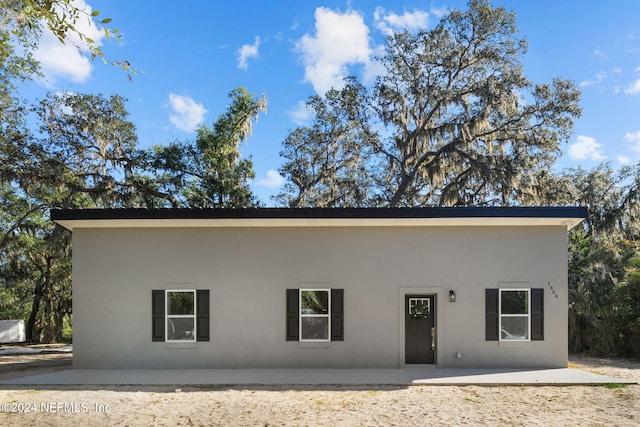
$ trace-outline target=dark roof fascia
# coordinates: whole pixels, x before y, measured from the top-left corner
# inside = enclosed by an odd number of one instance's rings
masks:
[[[383,208],[246,208],[242,209],[220,208],[205,208],[201,209],[179,208],[140,209],[124,208],[102,209],[51,209],[50,216],[53,221],[86,220],[96,220],[167,219],[171,220],[182,219],[307,219],[322,218],[351,219],[410,218],[570,218],[583,219],[587,218],[587,207],[553,207],[425,207]]]

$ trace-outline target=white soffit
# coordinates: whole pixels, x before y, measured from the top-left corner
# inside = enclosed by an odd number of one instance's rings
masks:
[[[582,222],[584,218],[526,217],[476,217],[452,218],[441,217],[439,218],[227,218],[205,219],[186,219],[182,218],[168,219],[56,219],[56,223],[71,231],[75,229],[104,229],[127,228],[174,228],[267,227],[399,227],[466,227],[470,226],[511,227],[533,226],[538,227],[561,227],[570,230]]]

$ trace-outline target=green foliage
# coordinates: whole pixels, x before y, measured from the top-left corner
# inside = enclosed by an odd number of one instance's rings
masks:
[[[622,278],[615,289],[613,298],[614,302],[613,315],[615,316],[616,332],[616,352],[623,355],[635,357],[640,357],[640,242],[635,241],[629,261],[624,268],[625,270]]]
[[[202,127],[195,142],[169,145],[151,150],[138,150],[135,126],[129,121],[124,99],[116,94],[110,97],[72,93],[51,94],[30,109],[38,126],[37,132],[31,132],[18,124],[12,138],[6,136],[0,147],[0,300],[0,317],[22,318],[27,322],[27,340],[46,342],[69,341],[71,310],[71,245],[69,233],[48,221],[49,208],[111,208],[216,206],[235,207],[251,206],[255,203],[247,182],[254,176],[250,160],[240,158],[239,145],[249,134],[258,112],[266,109],[266,100],[252,97],[243,87],[231,92],[231,107],[218,120],[212,129]]]
[[[615,354],[636,357],[640,356],[640,238],[638,216],[640,212],[639,186],[640,164],[635,167],[627,167],[615,172],[608,163],[589,171],[574,169],[546,179],[550,201],[562,204],[579,202],[589,208],[589,216],[583,227],[570,234],[569,283],[569,350],[576,352],[585,351],[600,354]]]
[[[518,36],[514,14],[502,8],[492,8],[488,1],[470,1],[468,11],[451,11],[432,31],[406,32],[390,35],[378,60],[385,70],[370,90],[351,77],[342,90],[330,90],[324,97],[310,97],[308,105],[315,113],[313,125],[296,129],[285,139],[282,154],[286,161],[280,171],[289,181],[277,199],[283,204],[291,206],[424,206],[531,204],[539,198],[535,177],[554,163],[561,143],[567,140],[573,128],[573,120],[581,114],[578,104],[580,93],[572,82],[557,77],[551,83],[534,85],[523,75],[521,57],[526,51],[526,41]]]
[[[157,146],[147,153],[147,162],[150,168],[158,174],[162,188],[180,198],[187,207],[249,207],[257,204],[249,187],[249,181],[255,177],[252,160],[242,159],[239,150],[240,145],[251,134],[252,126],[260,112],[266,112],[266,100],[264,96],[258,98],[250,94],[243,88],[237,88],[230,93],[231,104],[227,111],[219,116],[212,128],[200,126],[195,143],[173,143],[166,146]]]
[[[628,384],[614,383],[604,383],[606,384],[602,384],[602,387],[612,390],[616,390],[623,389],[628,387]]]
[[[284,191],[278,196],[278,200],[282,205],[323,207],[358,206],[377,205],[372,190],[375,184],[373,180],[371,163],[372,149],[362,142],[378,137],[373,135],[361,124],[369,121],[368,110],[365,106],[367,94],[363,86],[351,79],[342,91],[330,90],[324,98],[313,96],[307,101],[307,106],[316,113],[312,127],[299,127],[289,134],[283,144],[283,149],[280,154],[286,161],[279,172],[288,178]]]
[[[0,311],[4,316],[27,320],[27,339],[32,340],[57,341],[62,337],[55,325],[71,312],[70,292],[71,288],[70,238],[52,225],[48,219],[43,205],[36,205],[17,188],[4,183],[0,196],[0,202],[3,207],[0,217],[0,231],[2,235],[0,250],[0,292],[3,297],[0,304]]]
[[[568,140],[573,129],[573,120],[580,115],[579,92],[573,83],[559,77],[549,83],[535,85],[524,76],[520,57],[526,53],[526,41],[518,35],[514,14],[502,8],[492,8],[488,1],[472,0],[467,11],[452,10],[432,31],[404,32],[390,36],[379,59],[386,71],[369,90],[354,78],[348,78],[343,89],[310,98],[306,106],[315,113],[312,125],[293,130],[283,142],[281,174],[288,179],[283,191],[276,199],[285,206],[339,206],[580,205],[588,206],[589,216],[583,227],[570,234],[569,283],[569,350],[640,356],[640,274],[638,270],[640,255],[640,165],[615,170],[607,163],[592,170],[572,169],[554,175],[550,171],[560,152],[560,144]]]
[[[0,0],[0,58],[7,57],[16,49],[29,57],[42,32],[46,28],[63,44],[68,43],[71,38],[75,37],[85,44],[92,59],[100,58],[105,62],[122,69],[130,80],[138,72],[131,68],[129,61],[120,60],[112,61],[107,60],[102,50],[98,44],[79,29],[78,22],[83,19],[89,21],[99,16],[101,11],[95,10],[90,13],[84,9],[79,9],[76,2],[72,0]],[[104,18],[99,22],[104,25],[103,29],[106,37],[119,40],[121,36],[120,30],[105,26],[112,22],[112,18]],[[22,67],[22,75],[27,76],[34,72],[28,67]]]
[[[65,317],[63,324],[62,335],[62,342],[68,343],[72,343],[73,335],[72,320],[72,316],[68,316],[70,317]]]

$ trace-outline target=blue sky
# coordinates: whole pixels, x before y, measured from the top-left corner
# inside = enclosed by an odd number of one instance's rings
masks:
[[[48,34],[43,35],[38,55],[46,77],[24,88],[25,97],[40,98],[48,91],[74,91],[86,93],[119,94],[127,98],[131,121],[136,125],[141,147],[181,140],[193,140],[198,124],[211,125],[229,104],[228,94],[234,87],[243,86],[256,95],[266,94],[269,113],[260,116],[252,135],[242,147],[243,156],[252,156],[257,177],[251,186],[264,204],[271,205],[270,196],[277,193],[283,180],[276,172],[282,161],[278,153],[288,132],[308,119],[303,106],[309,96],[340,85],[343,76],[357,74],[366,82],[372,80],[376,69],[372,57],[384,41],[385,34],[399,28],[433,28],[447,8],[467,9],[467,2],[458,0],[406,1],[377,0],[327,1],[262,1],[229,2],[198,0],[168,3],[137,0],[76,0],[78,4],[100,11],[100,18],[114,18],[109,25],[123,32],[120,42],[104,38],[101,30],[83,20],[81,24],[100,43],[107,59],[129,61],[136,70],[144,71],[129,82],[123,72],[99,61],[89,62],[75,46],[62,46]],[[608,160],[616,167],[640,162],[640,2],[636,0],[597,1],[519,0],[493,0],[492,6],[502,6],[515,11],[519,30],[528,41],[529,49],[523,60],[525,75],[535,83],[545,83],[558,76],[574,80],[581,87],[583,116],[577,121],[572,139],[563,146],[559,168],[578,166],[589,168]]]

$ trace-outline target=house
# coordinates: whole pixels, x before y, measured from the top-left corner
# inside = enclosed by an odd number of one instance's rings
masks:
[[[567,232],[586,218],[586,209],[579,207],[465,207],[461,208],[417,208],[291,209],[283,208],[231,209],[132,209],[52,210],[51,219],[73,233],[73,368],[396,368],[418,364],[449,368],[494,367],[567,367],[568,351]]]

